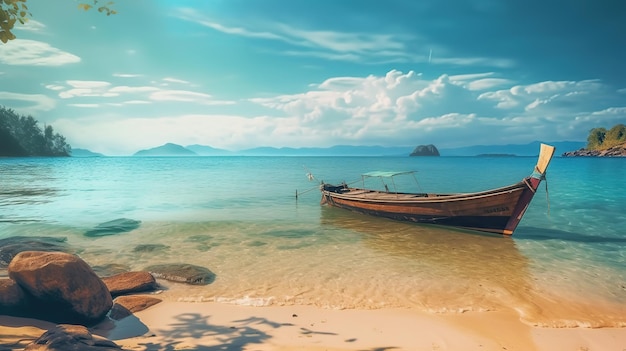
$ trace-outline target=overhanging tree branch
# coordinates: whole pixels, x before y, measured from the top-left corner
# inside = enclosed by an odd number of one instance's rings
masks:
[[[13,32],[16,22],[19,22],[24,25],[32,15],[29,10],[26,4],[27,0],[0,0],[0,41],[5,44],[9,41],[17,38]],[[98,12],[106,14],[108,16],[113,15],[118,12],[112,8],[114,1],[103,2],[99,0],[93,0],[88,2],[80,2],[77,8],[87,11],[93,8],[96,8]]]

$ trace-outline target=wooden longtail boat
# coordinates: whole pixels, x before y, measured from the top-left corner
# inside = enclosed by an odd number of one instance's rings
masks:
[[[394,191],[383,191],[350,187],[346,184],[334,185],[321,183],[322,203],[367,214],[399,220],[450,226],[476,231],[508,235],[512,235],[522,218],[546,172],[555,150],[553,146],[541,144],[540,153],[533,173],[515,184],[490,190],[471,193],[432,194],[428,193],[406,193]],[[364,177],[392,177],[402,174],[412,174],[412,172],[373,172],[362,175]]]

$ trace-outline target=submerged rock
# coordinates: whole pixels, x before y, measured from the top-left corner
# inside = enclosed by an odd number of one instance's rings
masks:
[[[60,323],[73,323],[91,325],[103,319],[112,306],[112,297],[107,287],[86,262],[75,255],[59,252],[24,251],[15,256],[8,268],[10,278],[14,280],[28,295],[29,305],[34,318]]]
[[[166,250],[170,248],[168,245],[160,244],[140,244],[142,245],[137,245],[133,250],[133,252],[147,252],[162,251]]]
[[[0,267],[7,267],[13,258],[19,253],[25,251],[43,251],[50,252],[57,251],[71,253],[73,250],[66,244],[67,238],[47,237],[33,236],[35,237],[21,236],[16,236],[0,239]]]
[[[106,277],[111,276],[122,273],[128,272],[131,270],[129,266],[122,264],[115,263],[106,264],[93,266],[91,267],[97,275],[101,277]]]
[[[112,235],[129,232],[140,227],[141,221],[137,220],[130,219],[124,218],[117,219],[99,224],[92,229],[86,232],[85,235],[89,237],[96,237]]]
[[[171,281],[185,283],[195,285],[206,285],[212,283],[215,279],[215,274],[206,268],[189,264],[162,264],[160,265],[155,265],[145,268],[145,270],[151,273],[154,277]]]

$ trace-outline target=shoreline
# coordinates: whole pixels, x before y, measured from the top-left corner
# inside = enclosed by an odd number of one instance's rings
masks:
[[[626,347],[626,328],[552,328],[534,327],[524,323],[515,311],[498,311],[439,314],[407,309],[386,308],[369,310],[351,309],[337,310],[304,305],[255,307],[213,302],[175,302],[166,300],[161,303],[116,322],[108,321],[90,329],[93,333],[110,339],[126,350],[142,351],[155,350],[222,350],[289,351],[294,350],[319,351],[396,350],[476,350],[493,351],[500,350],[541,351],[564,350],[581,351],[586,350],[623,351]],[[14,317],[0,316],[0,349],[11,342],[41,335],[53,323]],[[22,341],[15,350],[25,347]]]

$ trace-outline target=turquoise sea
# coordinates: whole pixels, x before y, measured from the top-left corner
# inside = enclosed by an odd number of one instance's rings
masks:
[[[95,158],[0,158],[0,239],[13,236],[48,236],[65,238],[74,251],[92,265],[115,264],[126,269],[139,270],[156,263],[188,263],[203,266],[217,274],[210,285],[194,286],[164,282],[163,298],[184,301],[213,301],[257,306],[303,304],[332,308],[410,308],[442,313],[513,309],[529,324],[547,326],[626,326],[626,159],[578,158],[554,158],[548,170],[546,187],[543,182],[513,237],[477,234],[441,227],[395,222],[319,205],[318,181],[335,183],[359,180],[361,173],[376,170],[416,170],[421,191],[469,192],[507,185],[518,181],[532,172],[537,159],[530,157],[183,157],[103,157]],[[84,234],[98,224],[121,217],[142,221],[140,227],[132,231],[104,237],[89,237]],[[160,244],[154,252],[136,251],[137,245]],[[413,178],[395,184],[414,187]],[[310,182],[306,176],[310,171],[316,179]],[[0,267],[0,277],[6,277],[6,270]]]

